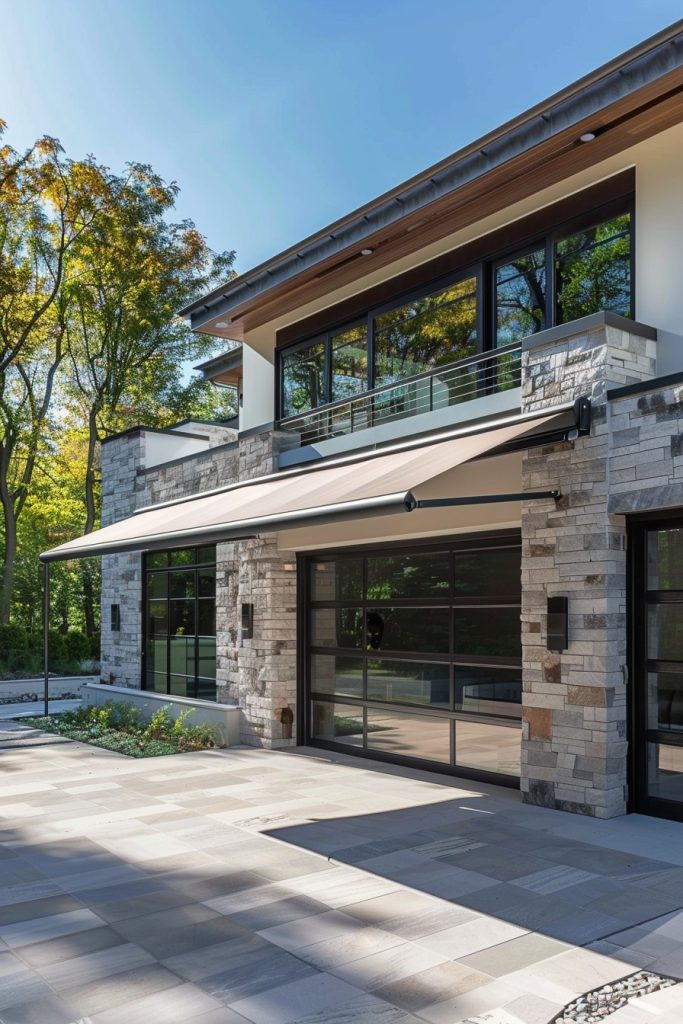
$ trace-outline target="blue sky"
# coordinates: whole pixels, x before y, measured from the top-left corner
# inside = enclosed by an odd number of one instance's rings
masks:
[[[71,157],[91,153],[117,171],[128,159],[146,162],[182,187],[177,216],[192,218],[214,248],[237,250],[236,268],[242,272],[448,154],[668,24],[681,15],[680,0],[574,0],[570,3],[447,0],[183,0],[7,0],[0,7],[0,116],[10,124],[6,142],[21,148],[43,132],[59,137]]]

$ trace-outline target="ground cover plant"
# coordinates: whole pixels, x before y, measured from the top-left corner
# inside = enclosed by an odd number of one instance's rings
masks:
[[[193,713],[193,709],[184,710],[174,721],[171,717],[169,705],[162,706],[147,723],[142,720],[138,709],[129,703],[111,701],[102,706],[81,707],[58,715],[34,719],[32,724],[45,731],[118,752],[133,757],[151,757],[207,749],[220,745],[220,739],[216,729],[212,726],[187,724],[188,717]]]

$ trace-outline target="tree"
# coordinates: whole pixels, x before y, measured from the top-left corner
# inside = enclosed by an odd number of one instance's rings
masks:
[[[8,619],[14,594],[14,613],[31,629],[40,613],[36,555],[48,545],[97,526],[99,511],[99,443],[113,432],[143,421],[158,426],[191,415],[221,419],[235,412],[226,394],[201,379],[186,379],[185,362],[214,350],[214,339],[192,335],[175,311],[232,273],[233,253],[214,255],[191,222],[166,223],[179,191],[175,183],[167,184],[146,165],[132,163],[118,176],[91,158],[68,160],[57,140],[46,136],[21,153],[6,145],[0,147],[0,500],[3,567],[0,583],[0,622]],[[52,591],[62,627],[84,623],[89,632],[96,628],[98,581],[91,563],[55,568]],[[7,126],[0,120],[0,136]]]
[[[64,325],[66,314],[63,286],[67,254],[95,223],[108,191],[107,173],[90,158],[83,161],[67,161],[57,140],[46,136],[21,154],[8,146],[0,147],[0,507],[2,511],[4,550],[2,581],[0,587],[0,622],[8,622],[17,549],[17,526],[28,497],[41,445],[58,371],[65,356]],[[0,121],[0,135],[6,128]]]
[[[56,543],[65,542],[78,534],[82,528],[86,440],[81,424],[73,423],[62,417],[59,423],[51,422],[48,431],[48,439],[42,448],[28,497],[18,524],[18,544],[12,595],[12,620],[32,633],[40,627],[42,598],[39,554]],[[71,629],[85,630],[82,589],[83,573],[88,572],[91,578],[93,593],[98,593],[98,559],[71,563],[59,562],[51,568],[51,601],[53,621],[61,633]]]
[[[234,253],[213,254],[192,222],[168,223],[165,218],[174,205],[178,186],[166,183],[146,165],[130,164],[124,177],[110,177],[107,206],[96,225],[73,246],[66,261],[64,288],[67,314],[64,322],[69,359],[71,403],[85,423],[87,443],[84,486],[85,514],[82,532],[92,532],[98,517],[98,463],[100,442],[114,432],[140,422],[162,426],[177,418],[176,408],[181,406],[183,416],[194,414],[197,404],[212,405],[214,412],[229,413],[222,396],[207,382],[197,380],[179,386],[186,360],[200,357],[216,347],[214,339],[192,334],[175,312],[231,273]],[[95,611],[89,575],[83,578],[86,630],[91,633],[95,627]]]

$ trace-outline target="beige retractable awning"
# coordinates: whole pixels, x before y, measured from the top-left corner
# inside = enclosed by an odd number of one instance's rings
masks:
[[[47,551],[40,556],[46,562],[138,550],[152,550],[188,544],[207,543],[249,537],[259,533],[347,519],[404,512],[415,514],[420,485],[448,470],[530,435],[529,443],[533,443],[533,434],[544,434],[567,425],[567,410],[551,414],[521,417],[494,428],[462,430],[439,441],[339,459],[333,463],[278,474],[144,509],[125,519]]]

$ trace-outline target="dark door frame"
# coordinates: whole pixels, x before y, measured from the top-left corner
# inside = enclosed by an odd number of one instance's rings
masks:
[[[628,517],[628,541],[629,563],[627,598],[627,629],[629,693],[628,707],[629,771],[629,811],[675,820],[683,821],[683,803],[649,795],[647,747],[649,742],[659,742],[683,747],[683,732],[677,734],[667,730],[649,729],[647,725],[648,699],[646,678],[648,669],[647,646],[647,534],[650,529],[683,528],[683,511],[668,510]]]

